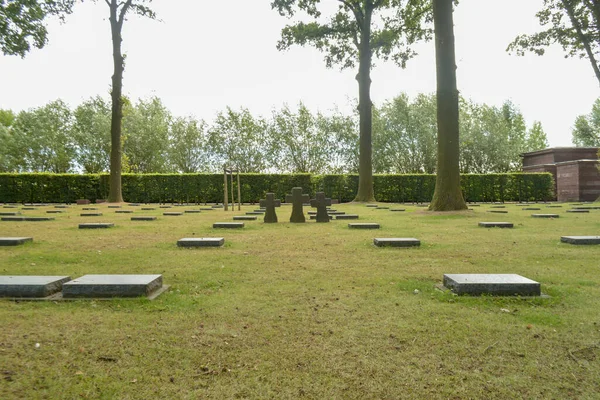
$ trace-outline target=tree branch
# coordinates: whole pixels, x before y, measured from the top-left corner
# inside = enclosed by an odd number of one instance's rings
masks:
[[[576,31],[579,38],[583,45],[591,63],[595,74],[600,85],[600,69],[596,60],[588,39],[584,33],[580,24],[575,15],[573,7],[568,0],[561,0],[564,7],[570,19],[572,24]]]

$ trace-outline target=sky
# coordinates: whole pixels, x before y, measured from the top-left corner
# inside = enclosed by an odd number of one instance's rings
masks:
[[[359,93],[354,70],[326,69],[322,54],[313,48],[297,46],[282,53],[275,48],[282,28],[293,21],[282,17],[270,7],[271,0],[154,0],[152,6],[161,21],[156,21],[130,16],[123,29],[123,49],[127,55],[123,92],[133,100],[157,95],[175,116],[193,116],[210,122],[227,107],[248,109],[255,115],[269,116],[273,110],[287,104],[294,108],[301,100],[311,110],[326,113],[336,108],[348,114]],[[590,111],[593,103],[600,95],[600,88],[587,59],[565,59],[560,47],[551,47],[543,57],[532,55],[520,57],[506,53],[506,47],[518,34],[535,32],[540,29],[535,14],[541,7],[544,0],[461,0],[455,11],[455,27],[458,88],[462,96],[476,102],[499,106],[506,100],[512,101],[522,112],[529,127],[536,121],[541,122],[552,147],[571,145],[571,131],[575,118]],[[92,2],[88,1],[77,6],[64,24],[49,20],[49,42],[46,48],[33,50],[24,58],[0,55],[0,108],[18,111],[42,106],[53,100],[61,99],[73,107],[98,94],[108,98],[112,73],[112,53],[108,8],[104,1]],[[404,92],[411,96],[435,92],[435,58],[433,42],[416,45],[418,56],[409,61],[405,70],[390,62],[377,61],[372,73],[372,100],[377,106]],[[338,2],[334,0],[322,0],[325,7],[334,7]]]

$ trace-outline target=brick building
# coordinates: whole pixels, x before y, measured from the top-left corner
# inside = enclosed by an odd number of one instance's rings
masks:
[[[538,151],[522,154],[523,160],[523,172],[548,172],[553,175],[555,183],[555,192],[558,201],[594,201],[600,197],[600,176],[598,154],[598,148],[592,147],[560,147],[558,148],[550,148]]]

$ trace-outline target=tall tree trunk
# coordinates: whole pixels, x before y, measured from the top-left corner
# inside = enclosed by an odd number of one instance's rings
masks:
[[[433,0],[433,9],[436,52],[437,96],[438,153],[436,185],[434,195],[429,209],[433,211],[447,211],[467,209],[460,187],[459,154],[459,115],[458,92],[457,88],[453,23],[453,0]]]
[[[122,20],[119,20],[118,11],[118,4],[117,0],[110,0],[110,20],[112,36],[113,52],[114,72],[112,78],[112,89],[111,93],[112,101],[111,140],[110,171],[108,202],[122,202],[121,171],[122,173],[122,146],[121,142],[122,124],[122,86],[124,63],[121,47],[122,38],[121,34]]]
[[[359,151],[359,179],[358,192],[354,201],[363,202],[370,202],[375,200],[373,186],[372,163],[372,104],[370,94],[371,80],[370,76],[371,68],[372,54],[370,42],[371,30],[372,5],[367,4],[362,22],[361,35],[359,47],[359,71],[356,77],[359,88],[359,110],[360,128]]]

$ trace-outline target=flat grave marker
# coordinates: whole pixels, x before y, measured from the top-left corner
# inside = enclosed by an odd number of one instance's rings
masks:
[[[403,212],[407,210],[404,209],[390,209],[391,212]]]
[[[216,222],[213,224],[213,228],[222,228],[231,229],[242,228],[245,226],[243,222]]]
[[[201,213],[201,211],[199,210],[185,210],[184,213],[189,214],[194,214]]]
[[[374,238],[374,245],[380,247],[416,247],[420,246],[420,240],[413,238]]]
[[[52,221],[56,219],[53,217],[40,217],[18,216],[7,216],[0,219],[3,221],[22,221],[35,222],[48,221]]]
[[[574,209],[570,209],[565,211],[568,213],[588,213],[591,211],[589,210]]]
[[[225,241],[221,236],[217,238],[183,238],[177,241],[177,247],[218,247],[223,246]]]
[[[151,207],[142,207],[141,210],[144,211],[152,211],[156,209],[152,207]]]
[[[66,205],[65,205],[55,205],[54,208],[61,209],[65,209],[70,207]]]
[[[483,227],[490,228],[494,227],[503,228],[513,228],[514,224],[509,222],[479,222],[478,226]]]
[[[132,216],[131,219],[131,221],[152,221],[157,220],[157,217],[153,216]]]
[[[65,276],[0,276],[0,297],[25,298],[44,298],[60,291],[65,283],[69,281],[71,277]]]
[[[376,208],[379,206],[376,204],[367,204],[366,207],[372,208]]]
[[[541,210],[541,208],[535,207],[524,207],[526,208],[522,208],[522,210],[529,211],[537,211]]]
[[[96,217],[104,215],[100,212],[96,212],[94,213],[81,213],[80,216],[83,217]]]
[[[0,246],[12,246],[21,245],[27,242],[32,242],[34,238],[30,237],[0,237]]]
[[[460,295],[464,294],[469,295],[483,295],[512,296],[516,295],[525,296],[541,296],[541,291],[540,284],[532,280],[516,274],[444,274],[443,283],[445,287]]]
[[[162,279],[162,275],[86,275],[63,284],[62,290],[63,298],[91,298],[130,297],[151,296],[163,287]]]
[[[375,209],[385,210],[389,210],[391,208],[387,206],[379,206]]]
[[[595,245],[600,244],[600,236],[562,236],[561,238],[561,242],[566,243],[580,245]]]
[[[122,206],[118,205],[108,205],[108,208],[111,209],[115,209],[122,208]]]
[[[531,216],[535,218],[559,218],[559,215],[557,214],[532,214]]]
[[[21,210],[25,211],[29,211],[38,210],[38,208],[36,207],[22,207]]]
[[[331,211],[327,213],[330,215],[338,216],[341,215],[345,215],[346,213],[342,211]]]
[[[17,216],[22,214],[19,212],[0,212],[0,216]]]
[[[257,216],[245,215],[242,215],[238,216],[233,216],[233,220],[245,220],[250,221],[257,220]]]
[[[348,226],[351,229],[380,229],[380,224],[376,223],[349,223]]]
[[[114,223],[83,223],[78,225],[79,229],[103,229],[110,228],[114,227]]]
[[[354,220],[359,219],[359,215],[355,214],[346,214],[342,215],[336,215],[335,218],[337,220]]]
[[[184,214],[181,212],[163,212],[163,216],[180,216]]]
[[[492,213],[500,213],[505,214],[509,212],[505,210],[487,210],[487,212]]]
[[[133,210],[116,210],[115,213],[124,214],[134,213],[133,212]]]
[[[47,210],[46,213],[49,214],[59,214],[64,213],[67,211],[61,210]]]
[[[82,210],[87,211],[91,211],[98,210],[98,208],[96,207],[83,207]]]

